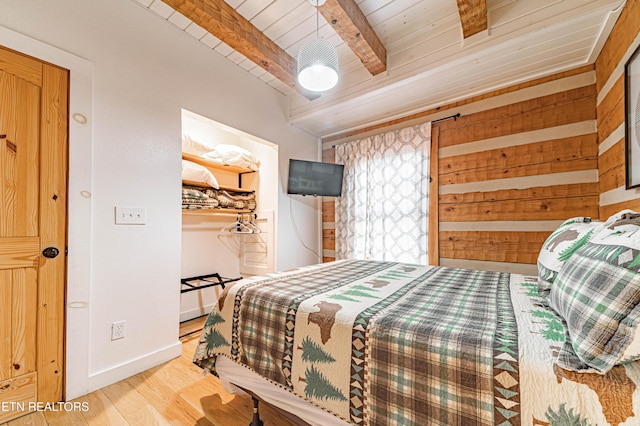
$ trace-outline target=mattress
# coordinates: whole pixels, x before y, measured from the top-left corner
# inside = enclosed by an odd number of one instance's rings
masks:
[[[207,320],[193,362],[229,382],[250,390],[259,388],[237,371],[249,372],[274,389],[311,408],[308,413],[293,402],[268,401],[287,409],[311,424],[404,425],[447,425],[452,424],[509,425],[529,424],[640,425],[639,411],[640,362],[635,361],[616,366],[605,375],[564,370],[554,362],[565,337],[562,323],[537,292],[537,278],[515,274],[397,263],[347,260],[323,264],[241,280],[225,290]],[[236,364],[236,370],[227,370],[226,364]],[[330,416],[320,419],[317,409]],[[258,395],[271,395],[269,390]]]

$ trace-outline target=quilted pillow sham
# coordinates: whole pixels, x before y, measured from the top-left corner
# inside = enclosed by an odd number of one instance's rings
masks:
[[[588,241],[602,222],[597,221],[593,221],[588,217],[576,217],[567,220],[560,225],[547,239],[543,245],[537,261],[538,271],[538,293],[544,297],[548,297],[551,288],[560,270],[564,264],[571,256],[576,251]]]
[[[580,247],[562,267],[550,291],[549,304],[561,317],[565,324],[565,342],[558,355],[557,364],[562,368],[578,371],[589,371],[604,374],[617,364],[639,358],[637,339],[640,320],[640,213],[634,217],[622,212],[608,219],[592,238]]]

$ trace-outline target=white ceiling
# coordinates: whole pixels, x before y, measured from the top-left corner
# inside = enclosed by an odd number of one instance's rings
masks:
[[[183,30],[256,77],[287,96],[290,103],[290,122],[321,138],[383,122],[451,103],[455,101],[529,80],[593,63],[624,5],[625,0],[487,0],[488,30],[463,39],[456,0],[355,0],[387,49],[387,71],[372,77],[356,56],[320,15],[320,37],[328,39],[338,49],[340,64],[340,81],[337,87],[313,100],[309,100],[164,3],[160,0],[133,0]],[[316,11],[308,0],[225,0],[232,7],[294,58],[304,42],[315,37]]]

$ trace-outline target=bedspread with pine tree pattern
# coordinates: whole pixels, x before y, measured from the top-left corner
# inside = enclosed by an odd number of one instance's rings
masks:
[[[639,401],[640,361],[618,366],[606,375],[578,373],[563,370],[554,365],[554,357],[564,338],[563,326],[537,293],[537,278],[505,273],[385,262],[344,260],[246,279],[227,287],[207,319],[194,358],[196,364],[216,374],[215,358],[222,355],[251,369],[275,384],[354,425],[594,425],[640,425]]]

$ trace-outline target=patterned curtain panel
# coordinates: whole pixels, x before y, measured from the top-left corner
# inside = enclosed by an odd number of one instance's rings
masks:
[[[336,199],[336,259],[365,259],[427,264],[428,196],[428,182],[431,124],[427,123],[343,144],[336,147],[336,163],[345,165],[342,197]]]

